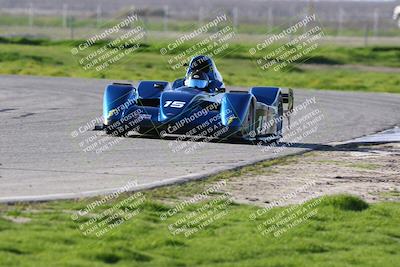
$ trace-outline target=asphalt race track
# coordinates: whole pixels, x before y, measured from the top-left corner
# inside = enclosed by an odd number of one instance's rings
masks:
[[[312,128],[317,130],[277,154],[271,149],[254,145],[240,144],[186,142],[186,148],[174,152],[177,143],[172,139],[165,140],[133,137],[120,139],[112,137],[114,145],[99,154],[98,147],[85,152],[86,146],[103,137],[101,133],[92,131],[80,132],[88,122],[102,114],[102,95],[104,88],[110,81],[102,80],[17,76],[0,76],[0,110],[1,126],[0,159],[0,201],[36,200],[79,197],[103,193],[125,185],[129,182],[137,182],[137,188],[142,188],[200,177],[218,171],[285,154],[294,153],[328,143],[347,140],[399,125],[400,121],[400,95],[306,90],[295,90],[295,103],[298,105],[307,99],[315,96],[316,103],[298,112],[292,123],[315,109],[324,117]],[[189,153],[184,153],[187,146],[194,150]]]

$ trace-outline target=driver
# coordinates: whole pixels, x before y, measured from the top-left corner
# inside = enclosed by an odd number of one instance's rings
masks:
[[[194,72],[190,74],[187,80],[187,86],[190,87],[198,89],[207,90],[208,90],[208,88],[210,81],[207,74],[204,72]]]

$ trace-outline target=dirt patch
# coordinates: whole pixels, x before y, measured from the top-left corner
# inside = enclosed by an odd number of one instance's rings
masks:
[[[226,191],[231,193],[236,202],[263,206],[269,203],[277,202],[281,205],[301,203],[316,196],[345,193],[359,196],[368,202],[387,201],[400,201],[400,143],[394,143],[369,146],[359,146],[312,152],[296,157],[294,162],[288,165],[277,164],[267,168],[257,174],[246,174],[240,177],[231,179],[228,183]]]
[[[30,218],[22,217],[7,216],[3,216],[3,218],[14,223],[20,224],[24,224],[30,222],[31,220]]]

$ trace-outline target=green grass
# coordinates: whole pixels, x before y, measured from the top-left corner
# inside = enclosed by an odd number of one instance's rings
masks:
[[[346,165],[349,167],[363,169],[370,170],[374,170],[380,167],[380,165],[371,163],[355,163],[351,164]]]
[[[31,218],[30,222],[19,224],[0,218],[0,266],[107,266],[111,265],[118,266],[364,266],[395,266],[400,259],[398,248],[400,240],[399,229],[400,203],[384,203],[369,205],[357,198],[348,196],[325,197],[317,207],[317,214],[306,221],[292,228],[277,238],[272,235],[262,236],[256,226],[278,215],[286,208],[275,208],[255,221],[249,221],[249,215],[257,211],[256,207],[241,205],[232,205],[228,207],[228,215],[216,221],[190,237],[179,235],[173,236],[168,230],[168,225],[185,216],[205,203],[188,206],[184,211],[164,221],[160,220],[159,216],[171,207],[151,197],[150,193],[141,213],[99,238],[92,236],[83,236],[77,228],[78,224],[71,220],[71,211],[83,208],[90,200],[75,201],[67,201],[30,205],[2,206],[4,215]]]
[[[159,49],[166,45],[162,43],[143,44],[139,51],[126,57],[102,71],[89,70],[85,71],[78,63],[76,58],[71,55],[70,50],[81,41],[55,41],[14,38],[10,39],[0,38],[0,74],[15,74],[78,77],[138,80],[149,79],[158,79],[171,81],[184,75],[184,69],[172,70],[168,64],[167,59],[159,54]],[[284,87],[307,88],[400,93],[400,77],[397,73],[375,72],[352,69],[329,68],[303,69],[293,66],[282,71],[276,71],[272,70],[264,71],[258,68],[248,52],[249,45],[232,44],[228,54],[215,60],[227,86],[235,85],[239,86],[270,85]],[[393,47],[350,48],[327,46],[315,51],[310,59],[304,63],[314,63],[327,65],[336,64],[358,64],[380,66],[400,67],[400,48]],[[179,53],[183,48],[175,52]]]
[[[189,197],[202,192],[217,181],[229,181],[234,177],[246,175],[255,175],[269,171],[271,166],[278,164],[289,164],[297,160],[294,155],[280,159],[261,162],[255,165],[221,173],[204,180],[166,187],[143,192],[146,200],[140,207],[140,213],[99,238],[92,234],[84,235],[79,231],[79,226],[117,203],[128,198],[132,193],[121,194],[118,199],[111,200],[75,220],[70,217],[102,197],[86,199],[31,204],[27,203],[18,203],[14,205],[0,205],[0,266],[184,266],[339,266],[395,266],[400,260],[398,248],[400,240],[400,203],[382,203],[369,205],[359,198],[347,195],[328,196],[296,206],[274,208],[250,221],[251,215],[255,214],[260,208],[248,205],[229,204],[224,210],[228,213],[187,238],[182,234],[173,235],[168,229],[169,226],[207,204],[212,204],[212,199],[188,205],[181,211],[163,221],[159,217]],[[289,229],[287,225],[293,221],[284,224],[286,232],[277,237],[272,233],[263,236],[259,228],[267,221],[281,216],[283,211],[288,215],[311,207],[316,210],[315,215]],[[24,218],[26,222],[20,223],[12,222],[10,218]],[[119,210],[131,210],[128,204],[123,204]],[[108,223],[109,228],[118,218]],[[201,221],[191,225],[199,227]],[[221,194],[212,194],[213,199]],[[290,216],[282,216],[281,220]]]
[[[240,22],[236,29],[238,33],[255,34],[278,33],[285,29],[294,23],[297,19],[290,18],[286,20],[281,18],[279,22],[275,22],[274,28],[269,27],[267,21],[251,22]],[[70,16],[68,19],[68,26],[72,25],[76,28],[86,27],[99,28],[106,28],[115,25],[128,15],[129,10],[119,12],[114,18],[102,18],[98,23],[96,16],[86,17],[74,17],[72,22]],[[146,25],[146,29],[150,31],[164,31],[164,26],[163,11],[159,10],[154,14],[145,14],[146,11],[140,13],[140,9],[138,14],[141,21]],[[366,32],[364,27],[346,27],[339,33],[337,27],[324,26],[324,33],[329,36],[336,36],[340,34],[340,36],[360,37],[364,37]],[[168,20],[168,25],[167,27],[169,31],[184,32],[188,32],[192,30],[194,25],[201,26],[198,20],[181,20],[170,17]],[[0,13],[0,26],[27,26],[31,23],[28,15],[11,15],[4,13]],[[45,16],[35,14],[33,21],[33,26],[44,27],[63,27],[63,20],[62,16]],[[396,27],[379,29],[378,36],[399,36]],[[374,36],[374,32],[371,28],[368,33],[369,36]],[[232,25],[231,17],[228,24]],[[206,19],[204,23],[208,21]]]

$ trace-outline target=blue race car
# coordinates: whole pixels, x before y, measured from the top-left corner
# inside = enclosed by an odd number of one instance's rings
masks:
[[[293,108],[293,92],[290,88],[286,94],[278,87],[254,87],[247,91],[226,91],[222,77],[212,59],[206,56],[196,56],[188,63],[185,78],[175,80],[172,84],[166,81],[141,81],[136,88],[132,84],[114,83],[107,86],[104,93],[103,104],[103,112],[104,124],[100,128],[105,129],[107,133],[117,136],[125,136],[129,131],[134,131],[140,134],[158,136],[172,136],[177,135],[215,139],[213,138],[233,140],[237,139],[249,141],[258,140],[279,140],[282,136],[284,109],[283,104],[287,104],[286,112],[290,112]]]

